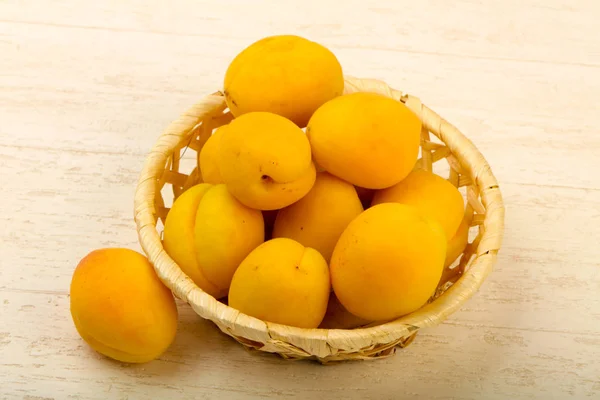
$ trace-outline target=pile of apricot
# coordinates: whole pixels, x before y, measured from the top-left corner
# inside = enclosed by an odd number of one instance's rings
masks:
[[[336,56],[322,45],[297,36],[270,36],[252,44],[234,57],[225,74],[223,93],[234,120],[214,130],[197,157],[200,181],[176,198],[164,223],[164,249],[199,288],[233,308],[264,321],[304,328],[351,328],[400,317],[421,308],[435,292],[444,269],[461,254],[467,242],[469,222],[464,219],[465,203],[459,190],[442,176],[420,169],[418,161],[422,124],[418,117],[401,102],[375,93],[364,92],[345,94],[343,70]],[[83,261],[73,277],[72,312],[79,332],[96,350],[118,359],[136,361],[158,356],[174,337],[175,306],[157,279],[151,277],[151,267],[125,252],[96,255]],[[123,282],[134,282],[138,289],[122,307],[116,304]],[[106,262],[114,266],[102,272]],[[148,298],[156,304],[147,306]],[[136,280],[134,273],[145,278]],[[90,282],[97,282],[92,291]],[[96,319],[87,318],[93,312]]]

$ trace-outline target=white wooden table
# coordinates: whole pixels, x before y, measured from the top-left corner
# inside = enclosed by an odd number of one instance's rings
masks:
[[[600,4],[596,0],[418,1],[395,0],[328,2],[322,0],[284,1],[267,0],[37,1],[1,0],[0,13],[0,399],[251,399],[255,398],[326,399],[569,399],[600,398],[600,30]],[[382,79],[392,86],[415,95],[465,132],[484,153],[500,182],[507,208],[505,241],[496,269],[476,296],[441,326],[421,332],[410,346],[385,360],[324,366],[248,352],[181,304],[179,333],[172,347],[159,359],[144,365],[123,365],[98,356],[79,338],[70,319],[68,289],[73,269],[81,257],[96,247],[123,246],[139,250],[132,215],[133,190],[146,154],[167,124],[200,97],[219,89],[226,66],[237,52],[259,37],[281,33],[296,33],[328,45],[338,56],[349,75]]]

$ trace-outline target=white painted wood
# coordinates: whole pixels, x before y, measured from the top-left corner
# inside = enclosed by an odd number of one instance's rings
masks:
[[[82,2],[71,0],[26,2],[7,0],[0,2],[0,310],[0,399],[303,398],[383,399],[414,398],[441,399],[542,399],[600,398],[600,251],[597,246],[600,223],[600,111],[600,28],[600,5],[594,1],[413,1],[345,2],[343,6],[321,1],[130,1]],[[494,273],[470,302],[441,326],[421,332],[413,344],[386,360],[323,367],[312,363],[285,361],[273,356],[249,353],[180,303],[180,329],[175,343],[159,360],[137,367],[111,362],[91,351],[76,334],[68,310],[68,287],[73,268],[85,253],[97,247],[122,246],[139,250],[132,217],[133,190],[147,150],[164,127],[197,98],[220,88],[224,70],[235,53],[256,38],[279,32],[299,33],[328,45],[336,52],[348,74],[382,79],[397,88],[414,94],[468,134],[489,160],[500,181],[507,207],[505,243]]]

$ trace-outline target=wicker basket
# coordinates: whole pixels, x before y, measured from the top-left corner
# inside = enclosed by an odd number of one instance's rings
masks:
[[[141,246],[161,279],[177,297],[190,304],[198,315],[213,322],[224,332],[248,348],[278,354],[287,359],[314,359],[322,362],[357,359],[371,359],[385,357],[394,353],[397,347],[405,347],[413,340],[418,330],[438,324],[462,306],[478,289],[493,267],[503,238],[504,210],[502,197],[496,180],[487,162],[473,144],[454,127],[420,102],[418,98],[394,90],[380,81],[345,77],[345,93],[360,91],[376,92],[405,103],[423,122],[420,160],[416,166],[432,171],[435,162],[446,159],[448,163],[448,180],[467,194],[466,214],[471,217],[471,240],[457,263],[444,270],[442,282],[426,306],[394,321],[353,329],[304,329],[265,322],[241,313],[205,293],[186,275],[164,250],[158,226],[163,225],[168,211],[163,196],[170,196],[172,200],[198,181],[197,167],[187,172],[181,170],[182,153],[193,151],[198,153],[215,128],[229,122],[233,118],[227,111],[224,96],[219,92],[206,96],[172,123],[160,137],[148,156],[135,193],[135,219]]]

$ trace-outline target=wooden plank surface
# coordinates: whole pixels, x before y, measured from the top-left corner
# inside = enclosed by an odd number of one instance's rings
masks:
[[[569,399],[600,398],[600,186],[600,98],[600,5],[595,1],[394,1],[329,3],[321,1],[127,1],[83,2],[72,0],[30,2],[7,0],[0,2],[0,210],[0,399],[143,399],[169,398],[244,399],[248,398],[433,399]],[[414,343],[385,360],[324,366],[303,362],[288,362],[269,355],[249,353],[182,305],[178,337],[167,353],[152,363],[133,367],[112,362],[91,351],[75,332],[68,310],[68,287],[74,266],[82,256],[96,247],[123,246],[139,250],[132,217],[133,190],[146,153],[169,122],[201,96],[220,88],[225,67],[239,50],[255,39],[284,31],[316,39],[335,51],[349,75],[378,78],[417,96],[466,133],[484,153],[500,182],[507,208],[505,242],[495,270],[475,297],[443,324],[420,333]]]

